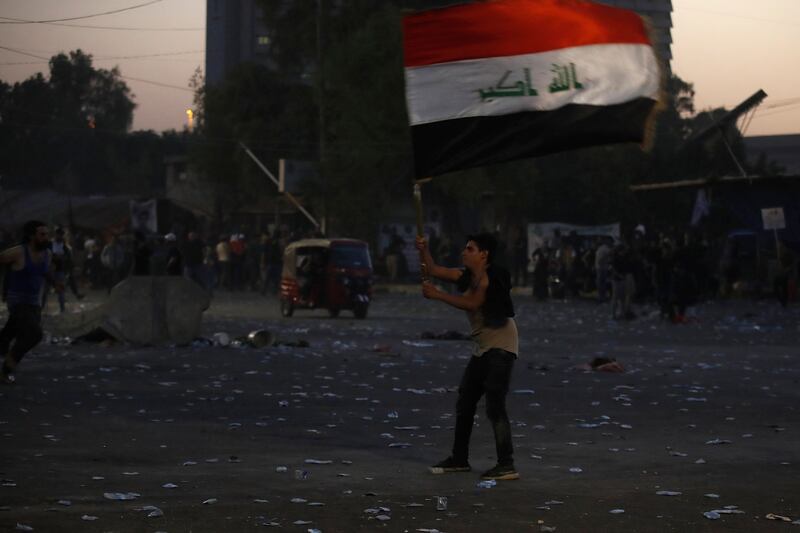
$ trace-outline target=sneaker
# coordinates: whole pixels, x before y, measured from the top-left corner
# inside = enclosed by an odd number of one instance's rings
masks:
[[[432,474],[439,474],[459,472],[471,472],[471,467],[467,461],[458,461],[451,457],[448,458],[430,467],[429,470]]]
[[[509,465],[505,466],[499,464],[481,475],[481,479],[488,480],[516,480],[520,477],[513,465]]]

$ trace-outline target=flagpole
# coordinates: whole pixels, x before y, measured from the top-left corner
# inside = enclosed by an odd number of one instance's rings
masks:
[[[416,210],[417,237],[424,237],[424,223],[421,185],[426,182],[431,180],[433,178],[422,178],[424,179],[415,180],[413,186],[413,193]],[[427,264],[424,262],[422,252],[420,252],[420,267],[421,281],[428,281],[427,268]]]

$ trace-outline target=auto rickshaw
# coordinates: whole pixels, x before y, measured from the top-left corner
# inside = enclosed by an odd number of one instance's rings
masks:
[[[280,288],[280,307],[282,316],[290,318],[296,309],[311,309],[322,308],[327,309],[331,317],[337,317],[341,310],[351,310],[356,318],[361,319],[366,317],[372,294],[372,278],[373,270],[367,243],[359,240],[343,239],[304,239],[291,243],[285,248],[283,256],[283,267]]]

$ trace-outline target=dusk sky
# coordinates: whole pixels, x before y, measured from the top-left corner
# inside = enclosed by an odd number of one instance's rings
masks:
[[[204,66],[206,0],[156,0],[152,4],[119,13],[63,22],[58,24],[117,28],[105,29],[45,24],[0,24],[0,79],[8,83],[21,81],[39,71],[48,72],[45,59],[59,52],[79,49],[94,56],[95,67],[108,68],[118,65],[135,97],[134,129],[164,130],[184,127],[193,95],[187,84],[195,69]],[[747,135],[800,133],[800,0],[673,0],[673,72],[695,86],[697,110],[723,106],[729,109],[761,88],[768,94],[746,131]],[[30,20],[50,20],[91,15],[146,4],[146,0],[4,0],[0,4],[0,17]]]

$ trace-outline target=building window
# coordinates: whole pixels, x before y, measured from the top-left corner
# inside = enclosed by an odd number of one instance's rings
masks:
[[[268,46],[271,42],[271,40],[269,36],[263,35],[261,35],[257,37],[257,45],[262,46]]]

